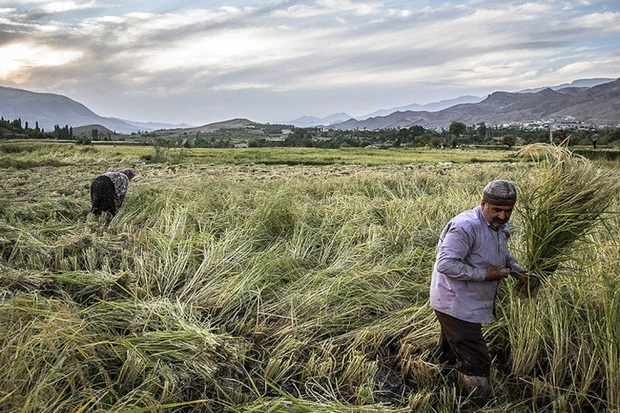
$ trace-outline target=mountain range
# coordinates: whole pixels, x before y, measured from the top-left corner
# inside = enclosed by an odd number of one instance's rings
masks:
[[[466,103],[477,103],[484,99],[481,97],[467,95],[456,98],[425,104],[418,104],[416,103],[404,106],[387,109],[381,109],[369,114],[353,117],[343,112],[334,114],[324,118],[320,118],[309,116],[305,116],[289,121],[281,122],[299,127],[304,127],[327,126],[343,122],[351,119],[360,120],[364,120],[372,117],[385,116],[398,111],[438,111],[452,106],[457,104]]]
[[[490,125],[572,117],[577,120],[598,125],[620,126],[620,79],[582,79],[566,84],[517,92],[495,92],[486,97],[467,96],[421,105],[417,104],[380,110],[355,119],[344,113],[338,113],[325,118],[304,117],[284,123],[299,127],[320,126],[333,129],[374,129],[409,127],[415,125],[436,129],[447,128],[455,120],[469,125],[483,122]],[[56,125],[78,127],[102,126],[117,133],[129,133],[164,129],[190,133],[196,130],[205,132],[231,126],[224,121],[196,127],[184,124],[147,123],[100,116],[82,104],[62,95],[35,92],[0,86],[0,116],[6,120],[20,119],[32,128],[36,125],[49,132]]]
[[[25,90],[0,86],[0,116],[6,120],[22,119],[22,123],[29,122],[29,127],[33,128],[38,124],[39,128],[48,131],[53,130],[55,125],[62,127],[66,125],[74,127],[93,125],[100,125],[115,132],[124,134],[142,131],[149,131],[166,128],[188,127],[190,125],[175,125],[151,122],[147,123],[131,121],[108,117],[103,117],[93,112],[84,105],[69,98],[58,94],[33,92]]]
[[[361,129],[372,130],[390,128],[400,128],[418,125],[430,129],[447,128],[455,120],[469,125],[478,124],[483,122],[487,125],[496,125],[532,122],[544,120],[562,120],[569,119],[599,126],[620,126],[620,78],[602,83],[595,82],[595,86],[570,86],[553,88],[549,87],[533,92],[495,92],[479,102],[459,104],[435,112],[427,111],[397,111],[385,116],[379,116],[361,120],[352,119],[325,127],[344,130]]]
[[[417,111],[437,112],[459,104],[474,103],[478,103],[485,99],[485,97],[467,95],[459,97],[425,104],[414,104],[386,109],[381,109],[369,114],[354,117],[350,116],[345,113],[339,113],[323,118],[319,118],[306,116],[287,122],[283,122],[299,127],[328,126],[343,122],[352,119],[360,121],[365,120],[370,118],[386,116],[396,112]],[[590,79],[581,79],[568,83],[553,86],[549,86],[532,89],[526,89],[518,91],[517,93],[534,93],[549,88],[553,90],[558,90],[571,87],[590,87],[613,81],[615,79],[607,78],[594,78]]]

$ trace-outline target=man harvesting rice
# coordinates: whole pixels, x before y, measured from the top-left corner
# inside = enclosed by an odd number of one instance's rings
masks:
[[[108,219],[114,216],[123,203],[128,187],[129,181],[136,176],[135,172],[129,168],[125,168],[115,172],[107,172],[97,177],[92,183],[90,188],[92,208],[91,212],[98,216],[104,213],[109,215]]]
[[[478,402],[486,402],[490,391],[488,381],[491,364],[491,358],[481,330],[481,323],[489,323],[494,313],[495,299],[500,281],[512,273],[524,273],[508,249],[508,241],[510,234],[509,220],[516,201],[516,189],[510,181],[496,180],[487,184],[483,191],[481,204],[473,209],[463,212],[452,219],[442,231],[437,248],[437,254],[432,276],[430,291],[430,303],[435,312],[441,327],[439,346],[440,361],[456,365],[456,369],[461,372],[464,389]]]

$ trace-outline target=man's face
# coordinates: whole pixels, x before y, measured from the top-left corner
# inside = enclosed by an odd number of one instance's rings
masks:
[[[486,221],[492,226],[497,229],[504,225],[509,220],[513,210],[514,206],[503,206],[492,204],[483,200],[481,204],[482,210],[483,215]]]

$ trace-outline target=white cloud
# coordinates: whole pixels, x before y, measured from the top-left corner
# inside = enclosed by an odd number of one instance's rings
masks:
[[[278,87],[274,84],[262,83],[252,83],[248,82],[240,83],[231,83],[226,84],[222,85],[217,85],[213,87],[213,90],[228,91],[248,90],[255,89],[273,89]]]
[[[94,1],[83,2],[83,3],[72,1],[54,1],[52,2],[47,2],[41,3],[41,8],[43,12],[50,13],[61,13],[70,11],[88,9],[96,7],[96,2]]]
[[[58,50],[46,46],[29,43],[16,43],[0,46],[0,55],[3,56],[0,62],[0,79],[8,79],[23,76],[21,72],[38,68],[61,66],[79,59],[82,55],[81,51],[73,50]]]
[[[608,12],[596,13],[578,17],[574,20],[574,24],[581,29],[588,29],[605,33],[611,32],[614,33],[620,33],[620,12],[614,12],[606,11]]]

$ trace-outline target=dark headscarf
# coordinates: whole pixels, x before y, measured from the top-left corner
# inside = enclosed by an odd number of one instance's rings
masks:
[[[118,171],[119,172],[125,174],[130,180],[136,176],[135,172],[130,168],[125,168]]]

